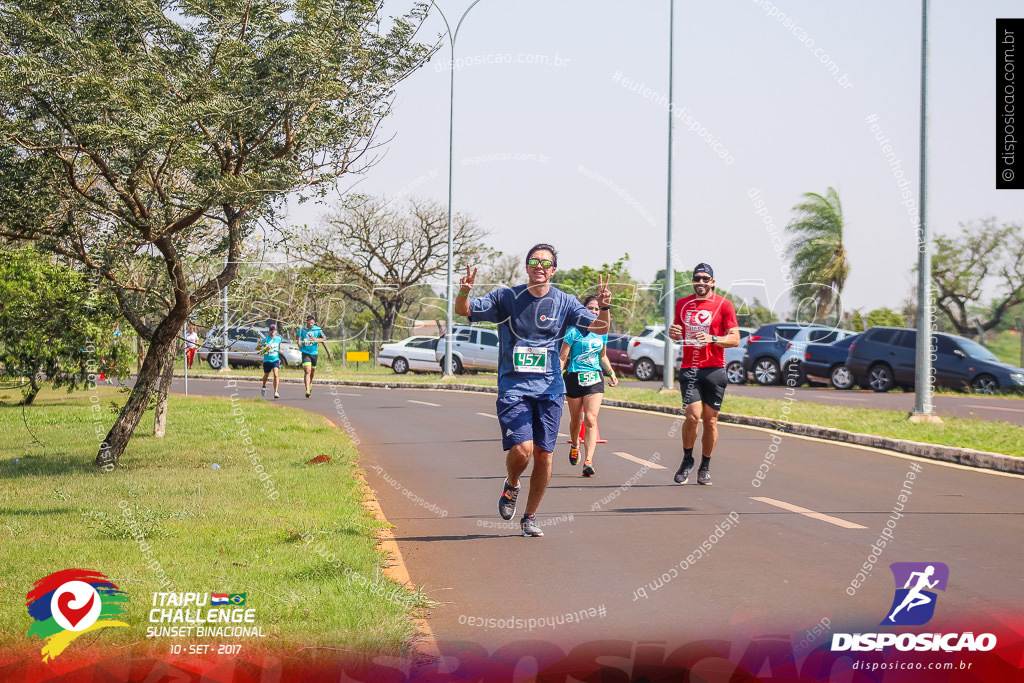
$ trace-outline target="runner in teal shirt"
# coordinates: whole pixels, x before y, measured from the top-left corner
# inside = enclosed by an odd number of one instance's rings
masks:
[[[318,358],[318,343],[327,340],[321,328],[315,324],[315,317],[311,314],[306,317],[305,327],[299,329],[297,336],[302,356],[302,363],[304,371],[304,380],[306,392],[305,397],[310,398],[312,381],[314,376]]]
[[[563,377],[570,416],[570,441],[569,462],[573,467],[579,463],[579,445],[581,424],[585,424],[586,429],[584,433],[585,458],[582,473],[584,477],[594,476],[593,458],[597,442],[597,418],[602,402],[604,390],[603,374],[609,374],[609,386],[617,386],[617,379],[606,353],[608,335],[589,332],[583,334],[574,327],[568,330],[564,336],[560,354],[560,361],[565,370]],[[587,296],[582,303],[593,314],[601,312],[596,296]]]
[[[270,324],[268,336],[261,341],[261,347],[264,351],[263,363],[264,375],[262,382],[261,396],[266,397],[266,388],[268,377],[272,372],[273,376],[274,398],[280,398],[279,389],[280,346],[282,342],[282,338],[277,332],[276,324]]]

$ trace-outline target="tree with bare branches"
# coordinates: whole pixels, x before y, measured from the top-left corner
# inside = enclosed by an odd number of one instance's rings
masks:
[[[1024,236],[1020,225],[1011,224],[997,225],[995,218],[989,217],[976,224],[961,225],[961,231],[956,237],[938,236],[935,240],[935,251],[932,260],[932,278],[935,306],[944,313],[960,335],[976,338],[979,324],[983,332],[997,326],[1010,308],[1024,301]],[[982,298],[990,292],[996,292],[991,304],[987,309]]]
[[[336,282],[332,289],[339,295],[366,308],[378,322],[384,341],[392,338],[396,320],[423,293],[416,285],[431,284],[431,278],[438,278],[447,267],[447,212],[444,206],[432,201],[413,199],[395,202],[364,195],[350,195],[337,211],[330,215],[324,225],[312,234],[302,235],[301,240],[307,245],[303,252],[303,259],[317,268],[334,274]],[[482,244],[486,233],[474,220],[457,213],[452,222],[453,256],[456,271],[490,251]]]

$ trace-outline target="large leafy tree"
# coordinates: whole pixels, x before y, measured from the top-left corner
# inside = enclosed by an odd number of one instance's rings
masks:
[[[245,240],[261,217],[269,215],[288,191],[305,190],[305,196],[326,192],[341,174],[360,170],[373,160],[377,127],[389,109],[395,85],[428,57],[430,50],[414,41],[426,7],[420,3],[393,21],[381,16],[381,3],[368,0],[94,0],[0,1],[0,237],[30,240],[97,275],[117,299],[121,313],[149,346],[131,395],[109,433],[96,464],[116,464],[127,445],[191,310],[233,280]],[[205,260],[223,264],[210,276],[194,265]]]
[[[115,332],[119,315],[113,298],[98,295],[93,284],[72,268],[52,262],[32,248],[0,250],[0,375],[23,386],[24,404],[30,405],[41,388],[40,377],[55,387],[67,387],[69,391],[95,381],[101,373],[119,376],[127,375],[127,364],[130,351]]]
[[[997,225],[995,218],[986,218],[979,223],[961,226],[961,232],[955,236],[938,236],[935,240],[935,250],[932,262],[932,277],[934,301],[959,334],[970,337],[977,336],[978,324],[984,332],[997,327],[1011,308],[1024,302],[1024,235],[1020,226],[1013,224]],[[989,306],[983,304],[983,295],[988,292],[996,293]]]
[[[847,252],[843,242],[844,225],[841,202],[838,193],[830,186],[824,195],[809,192],[803,195],[803,201],[793,207],[794,217],[785,229],[794,236],[788,248],[795,282],[794,297],[799,306],[809,298],[813,301],[815,321],[825,319],[841,296],[850,268]]]

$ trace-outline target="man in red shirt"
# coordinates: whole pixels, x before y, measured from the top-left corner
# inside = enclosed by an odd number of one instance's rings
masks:
[[[703,421],[702,459],[698,472],[698,484],[711,485],[709,469],[711,456],[718,439],[717,420],[728,382],[724,367],[724,348],[739,346],[740,338],[735,309],[729,300],[714,293],[713,271],[710,265],[700,262],[693,270],[692,281],[695,293],[676,302],[674,324],[669,328],[670,339],[683,342],[683,355],[679,374],[685,417],[682,433],[684,459],[674,478],[675,483],[685,484],[695,463],[692,452],[697,438],[699,423]]]

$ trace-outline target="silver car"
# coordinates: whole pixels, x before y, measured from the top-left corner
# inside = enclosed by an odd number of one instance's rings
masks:
[[[264,353],[259,350],[262,343],[269,335],[269,328],[264,326],[238,326],[228,328],[228,363],[231,368],[246,366],[262,366]],[[199,361],[206,361],[213,370],[220,370],[223,363],[223,351],[222,332],[218,327],[208,332],[198,351]],[[281,364],[285,367],[290,365],[299,366],[301,362],[301,353],[296,344],[292,343],[287,336],[281,335],[283,340],[280,349]]]
[[[460,374],[465,370],[474,370],[497,371],[498,364],[499,339],[497,330],[493,329],[456,325],[453,330],[452,366],[454,374]],[[435,354],[435,360],[443,367],[446,345],[445,335],[441,335],[438,341]]]

